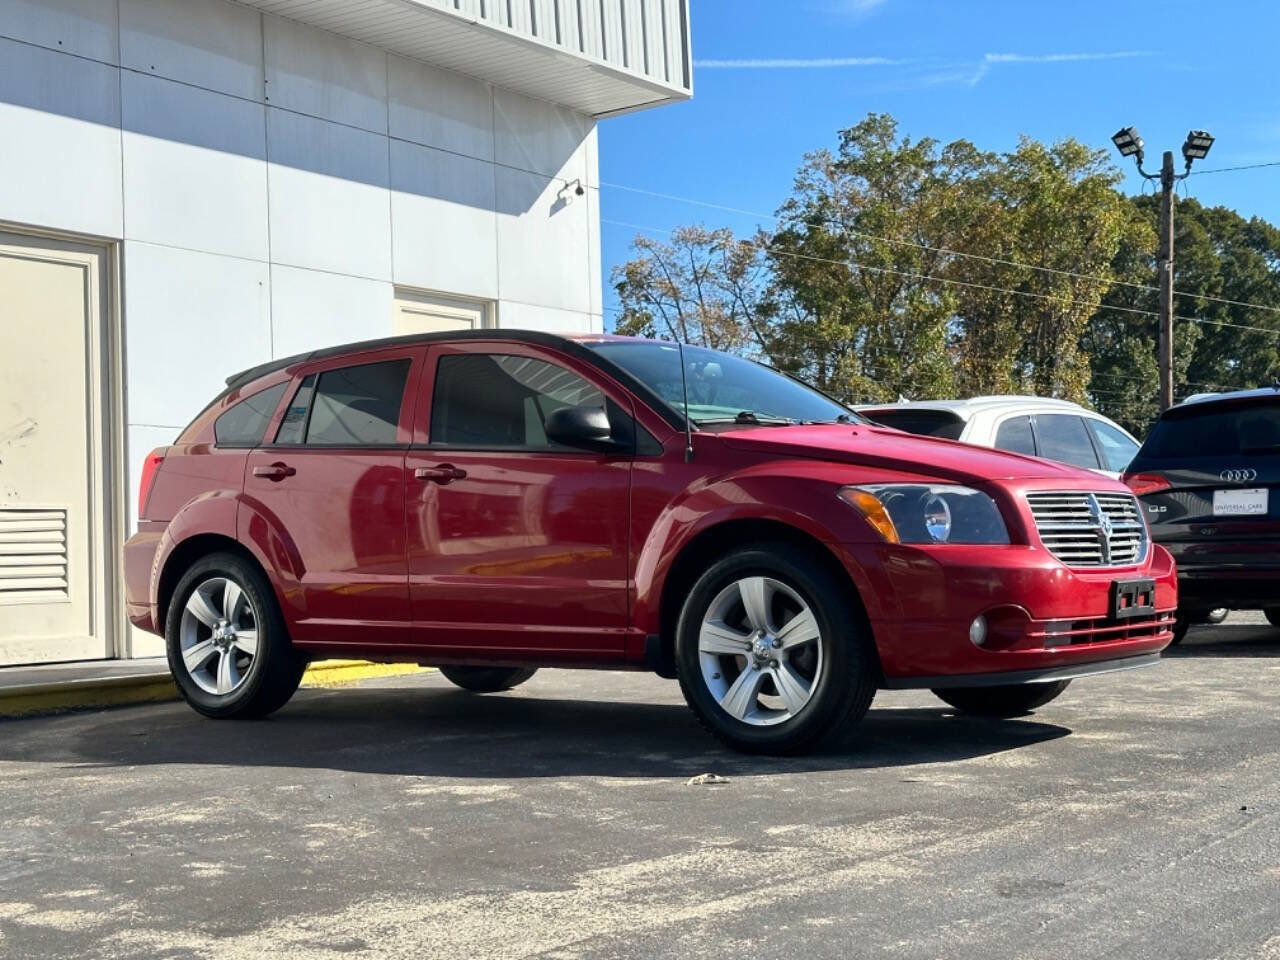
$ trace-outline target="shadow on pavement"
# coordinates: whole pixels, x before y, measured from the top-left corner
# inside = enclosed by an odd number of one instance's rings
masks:
[[[843,751],[796,758],[748,757],[727,750],[705,733],[684,705],[548,698],[528,694],[479,696],[423,685],[304,691],[273,718],[257,722],[209,721],[176,704],[76,715],[53,721],[13,721],[0,742],[0,761],[54,762],[112,766],[199,764],[333,769],[359,773],[447,777],[514,778],[585,776],[628,777],[685,777],[710,770],[730,775],[802,773],[825,770],[890,767],[953,761],[999,753],[1066,736],[1070,729],[1029,718],[1003,721],[954,716],[944,709],[872,709]]]
[[[1267,623],[1257,624],[1227,624],[1192,627],[1183,643],[1167,649],[1164,655],[1171,658],[1188,657],[1280,657],[1280,629]]]

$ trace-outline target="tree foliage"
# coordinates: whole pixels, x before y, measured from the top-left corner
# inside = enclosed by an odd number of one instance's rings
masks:
[[[1018,392],[1088,401],[1140,432],[1156,412],[1155,302],[1156,199],[1119,193],[1120,174],[1104,153],[1069,138],[1049,145],[1025,137],[1008,153],[985,152],[963,139],[946,144],[903,136],[889,115],[873,114],[839,133],[836,148],[806,155],[772,228],[741,239],[725,228],[683,227],[666,240],[636,237],[634,258],[614,269],[612,278],[622,305],[617,331],[680,340],[746,353],[806,379],[847,402],[934,398]],[[1280,231],[1265,222],[1183,200],[1178,210],[1176,312],[1195,319],[1176,324],[1179,392],[1264,383],[1280,368],[1280,314],[1204,298],[1208,296],[1280,308]]]

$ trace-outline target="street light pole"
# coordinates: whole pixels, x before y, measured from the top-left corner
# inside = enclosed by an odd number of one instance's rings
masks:
[[[1125,127],[1111,137],[1122,157],[1135,156],[1138,172],[1148,180],[1160,180],[1161,202],[1159,220],[1158,278],[1158,330],[1157,361],[1159,373],[1159,401],[1162,412],[1172,406],[1174,399],[1173,326],[1174,255],[1174,211],[1176,182],[1189,176],[1193,161],[1206,156],[1215,139],[1208,132],[1195,130],[1189,132],[1181,150],[1186,164],[1183,174],[1174,174],[1174,152],[1164,151],[1160,174],[1149,173],[1142,167],[1144,144],[1135,127]]]
[[[1159,294],[1159,321],[1157,355],[1160,389],[1159,403],[1162,411],[1170,408],[1174,401],[1173,348],[1173,310],[1175,177],[1173,151],[1164,151],[1160,178],[1162,191],[1159,222],[1158,282]]]

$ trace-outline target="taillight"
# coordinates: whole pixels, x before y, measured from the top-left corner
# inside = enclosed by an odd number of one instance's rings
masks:
[[[166,448],[157,448],[147,455],[143,463],[140,481],[137,516],[139,520],[144,518],[147,504],[157,472],[164,459]]]
[[[1139,473],[1135,474],[1125,474],[1121,480],[1139,497],[1169,489],[1173,485],[1165,478],[1157,474]]]

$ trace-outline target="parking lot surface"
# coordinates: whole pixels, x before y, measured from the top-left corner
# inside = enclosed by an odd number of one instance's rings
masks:
[[[1238,615],[1220,627],[1202,628],[1156,668],[1085,679],[1033,717],[1005,722],[958,718],[926,692],[880,693],[855,743],[838,753],[788,760],[741,757],[720,749],[697,725],[672,682],[641,674],[544,671],[512,693],[482,697],[457,692],[437,673],[391,678],[345,689],[304,691],[273,719],[259,723],[207,722],[177,703],[0,722],[0,957],[610,958],[615,957],[969,957],[1280,958],[1280,632]],[[722,785],[687,785],[702,772],[729,778]]]

